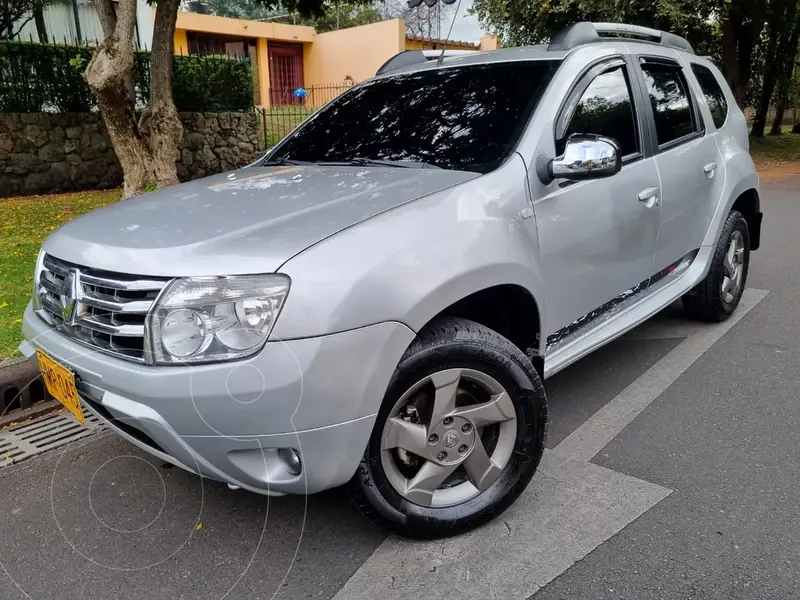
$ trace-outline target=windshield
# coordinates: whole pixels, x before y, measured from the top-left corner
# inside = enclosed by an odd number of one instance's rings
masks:
[[[341,162],[377,160],[483,172],[494,169],[512,152],[525,124],[558,65],[559,61],[539,61],[498,63],[427,70],[376,79],[359,86],[333,100],[313,118],[282,142],[268,157],[268,161]]]

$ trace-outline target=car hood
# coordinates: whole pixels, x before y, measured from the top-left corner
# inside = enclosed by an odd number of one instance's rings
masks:
[[[288,259],[315,243],[347,227],[397,206],[477,177],[477,173],[434,169],[379,167],[287,167],[251,167],[194,181],[118,202],[80,217],[64,225],[45,241],[44,251],[64,260],[98,269],[151,276],[184,276],[274,272]]]

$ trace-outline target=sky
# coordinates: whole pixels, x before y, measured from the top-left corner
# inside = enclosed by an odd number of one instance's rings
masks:
[[[451,37],[453,40],[466,41],[479,41],[481,36],[485,34],[480,26],[476,17],[467,14],[472,5],[473,0],[461,0],[461,5],[453,27]],[[450,26],[450,22],[442,23],[442,37],[445,37]]]

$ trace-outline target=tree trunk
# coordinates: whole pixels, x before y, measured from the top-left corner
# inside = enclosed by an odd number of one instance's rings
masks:
[[[747,102],[754,50],[763,30],[766,18],[765,7],[766,2],[760,4],[738,0],[734,0],[730,3],[726,2],[721,19],[723,71],[740,108],[744,108]]]
[[[782,126],[783,118],[788,102],[795,69],[795,63],[797,54],[798,44],[800,41],[800,19],[797,15],[795,10],[795,17],[791,33],[788,42],[785,47],[780,50],[783,60],[779,85],[779,97],[776,109],[776,116],[771,131],[771,135],[780,135],[782,132]]]
[[[160,0],[156,10],[151,58],[151,91],[149,107],[144,111],[139,127],[149,134],[149,146],[153,159],[156,187],[165,187],[178,183],[176,165],[179,149],[183,139],[183,128],[173,101],[172,90],[172,79],[174,52],[174,37],[178,6],[181,0]]]
[[[182,141],[182,128],[172,100],[172,59],[174,30],[177,14],[178,0],[165,0],[159,3],[154,24],[153,48],[151,56],[151,92],[150,105],[137,123],[134,102],[132,72],[134,56],[133,43],[136,9],[136,0],[119,0],[116,12],[111,0],[96,0],[98,16],[106,37],[95,52],[83,76],[95,95],[110,138],[124,173],[123,197],[127,198],[145,191],[152,187],[164,187],[178,182],[175,164],[179,145]]]
[[[786,108],[785,101],[783,98],[780,98],[776,106],[776,112],[770,131],[769,135],[773,136],[782,135],[782,126]]]
[[[727,81],[739,106],[743,106],[744,96],[741,83],[740,74],[740,67],[737,50],[738,32],[738,28],[737,24],[734,20],[738,16],[729,8],[729,14],[725,16],[722,22],[722,49],[723,69]]]
[[[33,11],[34,20],[38,38],[40,43],[48,43],[48,36],[44,19],[43,8],[40,3]]]
[[[751,131],[751,136],[758,138],[764,137],[769,106],[781,73],[781,69],[783,65],[779,51],[781,47],[781,36],[787,34],[785,21],[786,13],[774,4],[772,8],[773,11],[769,19],[769,34],[767,46],[765,53],[765,68],[763,76],[762,86]],[[792,24],[795,16],[792,12]]]
[[[752,135],[761,137],[766,123],[766,112],[773,95],[777,86],[776,103],[776,117],[771,131],[771,135],[779,135],[788,95],[788,88],[793,72],[798,43],[800,39],[800,20],[797,11],[797,2],[789,3],[786,11],[776,12],[771,20],[769,43],[765,57],[767,66],[764,76],[764,84],[755,121],[753,125]]]

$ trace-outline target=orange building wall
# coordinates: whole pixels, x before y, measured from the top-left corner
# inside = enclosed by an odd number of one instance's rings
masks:
[[[482,51],[495,50],[500,49],[501,46],[498,38],[494,36],[483,36],[480,40],[480,45],[479,49]]]
[[[314,38],[315,32],[313,27],[291,25],[278,23],[264,22],[230,18],[186,12],[179,12],[177,17],[176,30],[186,30],[203,32],[221,35],[230,35],[257,38],[266,38],[278,41],[311,42]]]
[[[405,23],[398,19],[318,34],[310,27],[236,19],[185,12],[178,12],[174,40],[174,50],[176,54],[189,54],[187,32],[192,31],[221,35],[239,36],[256,39],[257,61],[255,66],[259,84],[256,99],[261,106],[269,106],[269,85],[268,44],[272,42],[298,42],[303,44],[303,75],[305,87],[326,86],[313,96],[324,103],[340,91],[337,86],[342,86],[348,77],[355,82],[360,82],[375,75],[377,69],[393,56],[405,50],[424,49],[425,42],[407,39],[405,33]],[[481,39],[480,50],[489,50],[499,47],[497,39],[489,36]],[[447,47],[458,50],[477,50],[476,46],[453,42]]]
[[[185,30],[176,28],[174,38],[174,53],[177,55],[188,55],[189,51],[187,37],[187,33]]]
[[[405,26],[403,20],[395,19],[372,24],[317,34],[311,44],[304,44],[304,77],[306,86],[338,84],[350,76],[356,83],[375,75],[379,67],[390,58],[405,49]]]

